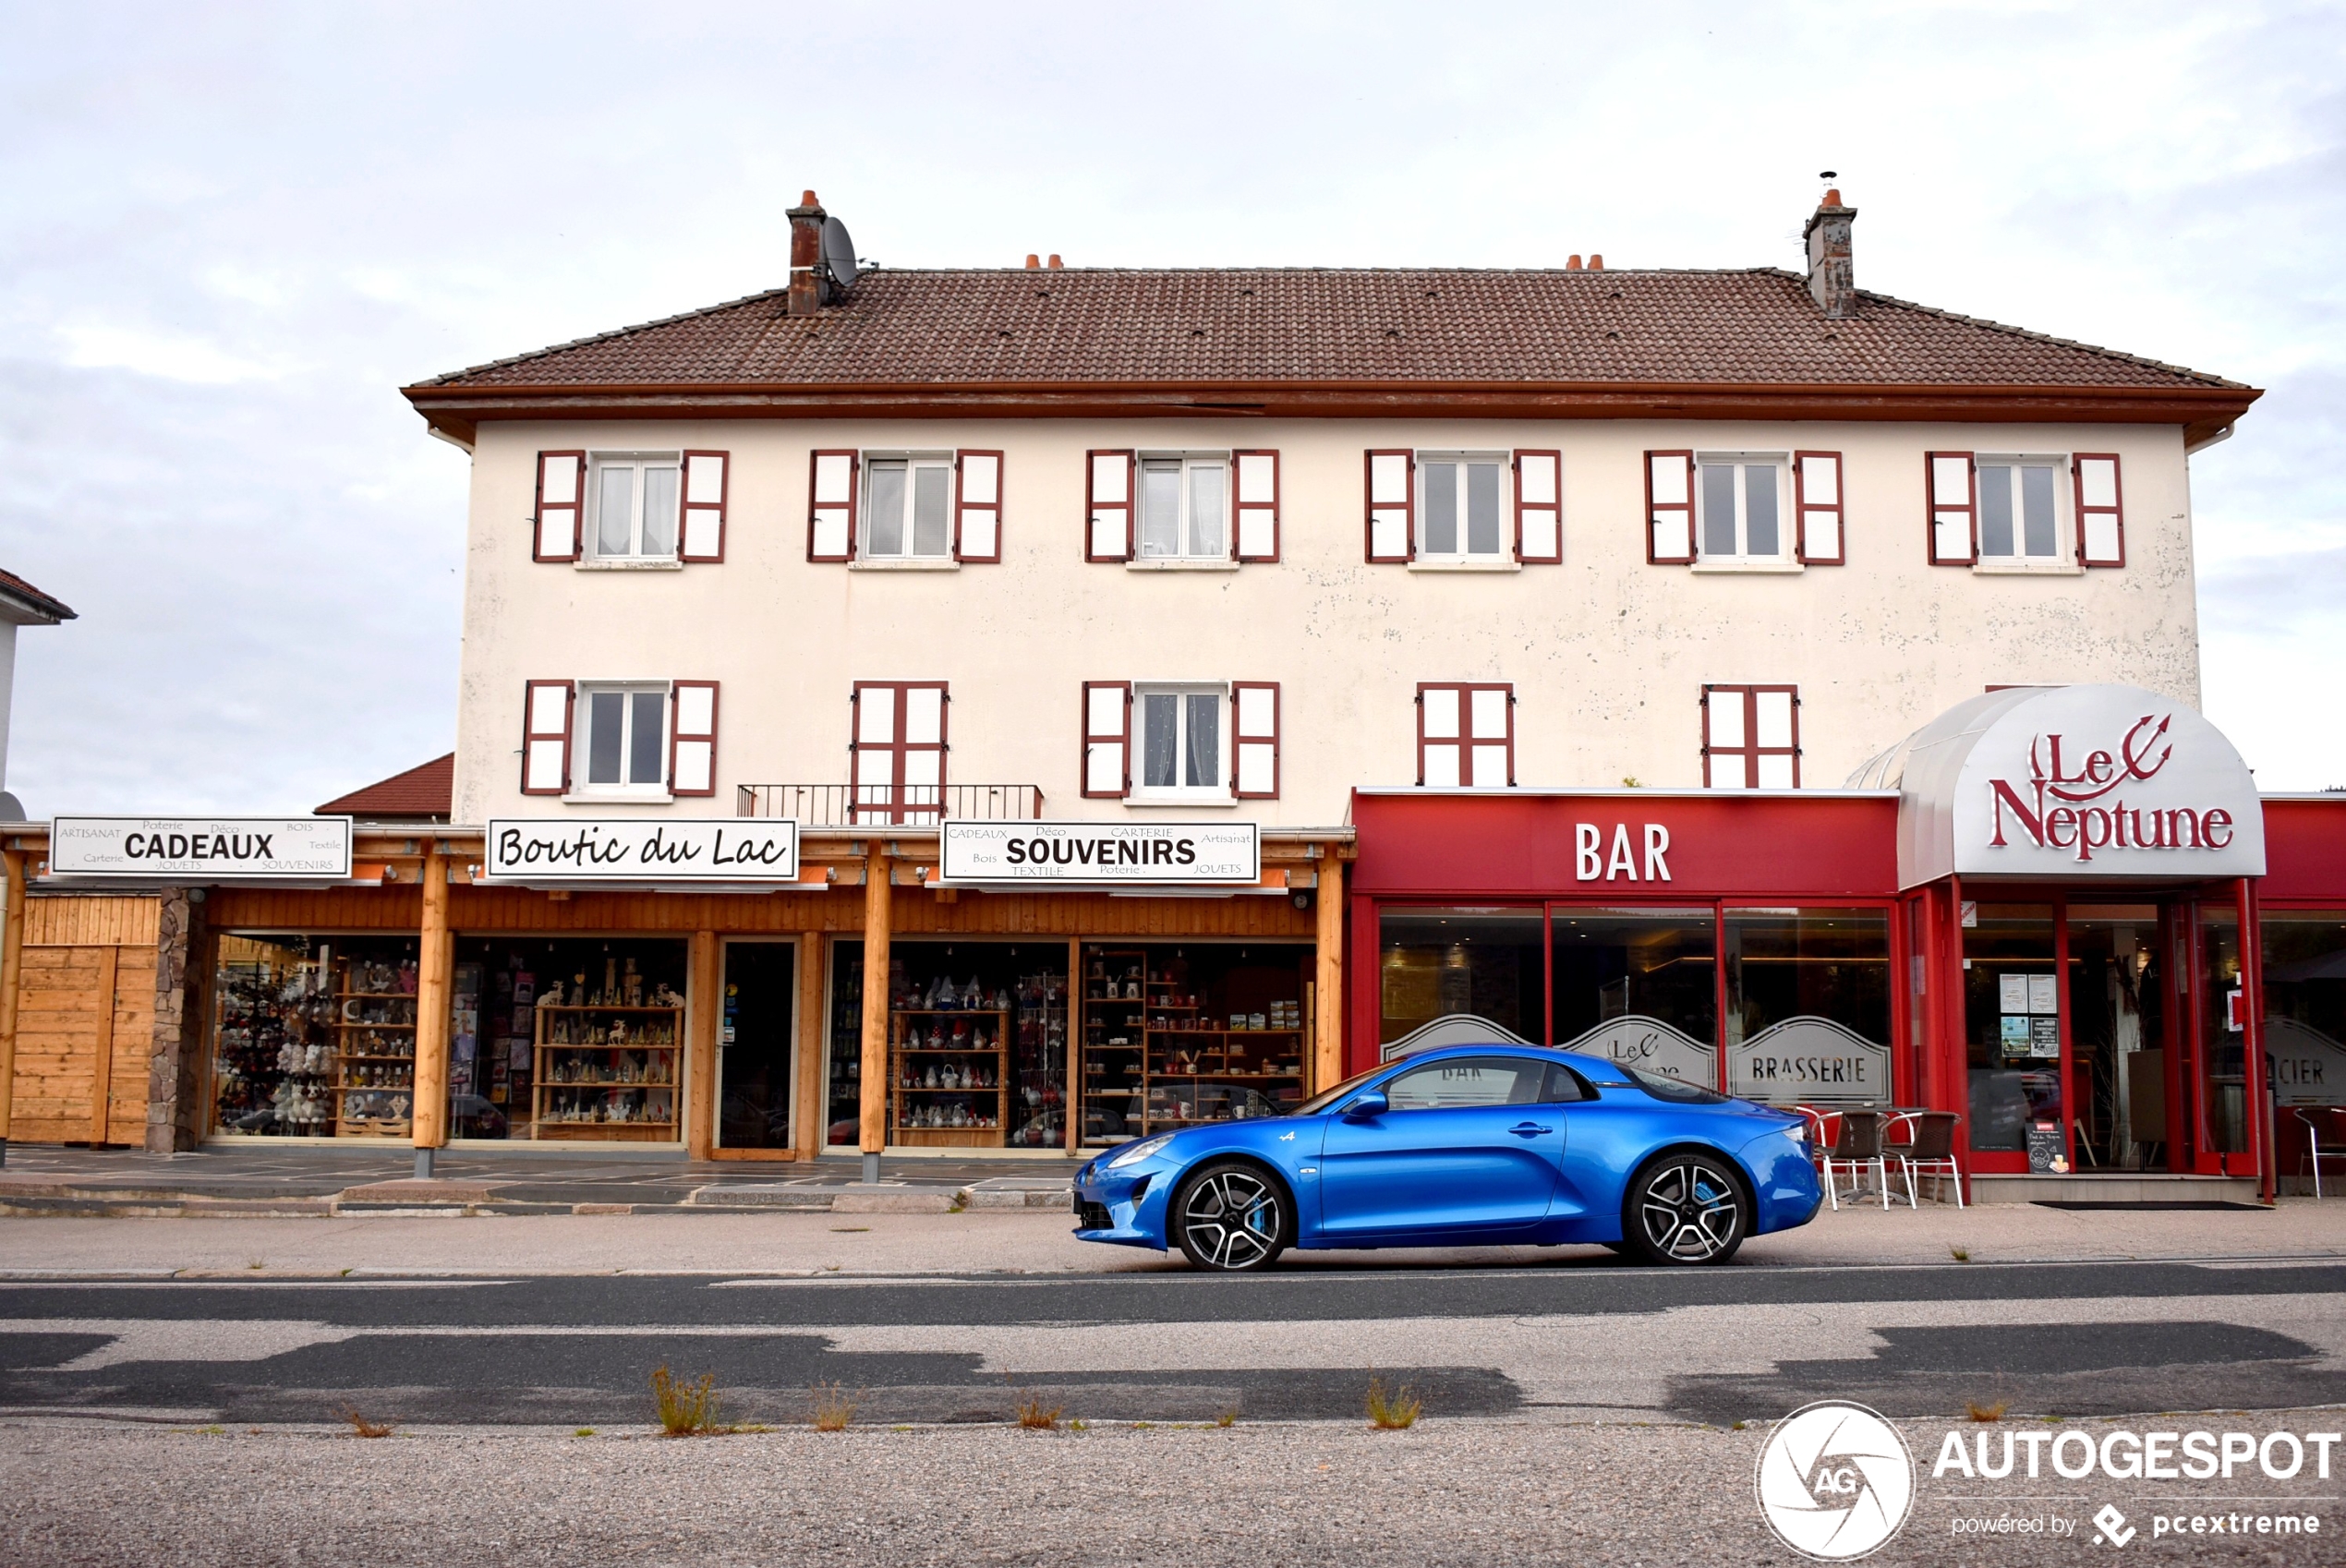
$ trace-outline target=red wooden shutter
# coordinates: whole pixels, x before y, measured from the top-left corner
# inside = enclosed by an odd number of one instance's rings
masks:
[[[1561,452],[1556,451],[1519,450],[1514,453],[1514,465],[1517,561],[1526,564],[1559,564],[1563,558],[1561,513]]]
[[[568,790],[574,699],[574,687],[568,681],[527,681],[525,691],[525,720],[521,792],[526,795],[562,796]]]
[[[532,560],[540,562],[573,562],[578,558],[583,543],[582,516],[585,484],[586,454],[584,451],[538,452]]]
[[[1796,452],[1793,455],[1798,559],[1808,565],[1841,565],[1845,563],[1841,453],[1821,452]]]
[[[1369,450],[1365,454],[1365,559],[1372,563],[1405,562],[1414,558],[1414,452],[1407,450]]]
[[[1926,453],[1926,478],[1929,524],[1929,563],[1935,565],[1972,565],[1977,560],[1976,481],[1972,454],[1967,452],[1933,452]]]
[[[2079,563],[2086,567],[2122,567],[2125,563],[2119,456],[2113,453],[2075,453],[2073,467],[2073,484],[2076,503]]]
[[[807,559],[811,561],[843,561],[854,559],[859,458],[855,451],[816,451],[810,456],[810,515]]]
[[[1280,559],[1278,452],[1273,451],[1237,451],[1232,453],[1235,525],[1233,537],[1234,559],[1239,561],[1274,562]]]
[[[717,792],[714,766],[716,754],[719,681],[678,680],[671,683],[670,790],[674,796],[713,796]]]
[[[1095,562],[1122,562],[1133,558],[1132,506],[1136,452],[1123,451],[1094,451],[1087,452],[1087,497],[1086,561]]]
[[[962,562],[993,563],[1000,561],[1001,483],[1004,454],[998,451],[962,450],[956,453],[956,491],[954,519],[954,557]]]
[[[723,452],[687,451],[683,453],[683,510],[679,560],[687,562],[721,562],[724,559],[727,494],[729,480],[729,454]]]
[[[1276,682],[1232,682],[1233,796],[1243,799],[1272,799],[1279,795],[1279,685]]]
[[[1694,480],[1694,455],[1691,450],[1649,451],[1645,454],[1648,524],[1646,532],[1649,562],[1658,564],[1691,564],[1695,559],[1693,489]]]
[[[1082,795],[1087,798],[1123,798],[1131,793],[1130,759],[1131,684],[1128,681],[1083,682],[1082,687]]]

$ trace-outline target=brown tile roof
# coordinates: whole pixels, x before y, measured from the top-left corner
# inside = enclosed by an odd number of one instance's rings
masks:
[[[792,319],[780,290],[441,376],[412,391],[721,386],[833,387],[1294,382],[1860,387],[1867,385],[2249,391],[2212,375],[1863,292],[1855,319],[1824,319],[1798,274],[1777,269],[1726,271],[1271,270],[1069,270],[874,271],[858,281],[844,303]]]
[[[11,573],[0,569],[0,593],[19,599],[42,615],[59,621],[77,619],[76,612],[60,601]]]
[[[416,818],[447,821],[453,811],[453,753],[442,756],[318,806],[316,814],[347,814],[369,820],[383,821]]]

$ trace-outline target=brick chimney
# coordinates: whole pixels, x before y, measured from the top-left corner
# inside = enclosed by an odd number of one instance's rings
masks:
[[[1807,247],[1808,289],[1820,310],[1829,319],[1849,319],[1857,313],[1853,268],[1852,226],[1856,209],[1844,206],[1839,189],[1828,187],[1818,210],[1808,220],[1803,233]]]
[[[822,303],[822,289],[816,270],[822,257],[822,234],[827,214],[813,190],[805,190],[800,206],[788,210],[791,230],[787,313],[792,316],[816,315]]]

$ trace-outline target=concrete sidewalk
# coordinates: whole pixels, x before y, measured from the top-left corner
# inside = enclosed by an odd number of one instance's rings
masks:
[[[0,1220],[0,1278],[115,1275],[234,1278],[448,1276],[494,1277],[644,1272],[742,1276],[956,1276],[1186,1271],[1179,1256],[1077,1242],[1064,1211],[931,1212],[745,1212],[689,1205],[627,1214],[519,1215],[491,1204],[424,1212],[379,1210],[308,1218],[217,1218],[199,1224],[160,1218]],[[2162,1259],[2254,1268],[2272,1260],[2346,1260],[2346,1203],[2287,1199],[2274,1211],[2061,1211],[2028,1205],[1824,1212],[1808,1226],[1747,1242],[1735,1267],[1898,1267]],[[1525,1248],[1288,1252],[1281,1270],[1626,1267],[1602,1248]]]

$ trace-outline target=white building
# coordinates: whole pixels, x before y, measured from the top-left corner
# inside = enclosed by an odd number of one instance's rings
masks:
[[[0,821],[21,822],[27,817],[18,798],[5,790],[18,628],[29,625],[54,625],[77,617],[71,609],[15,574],[0,570]]]

